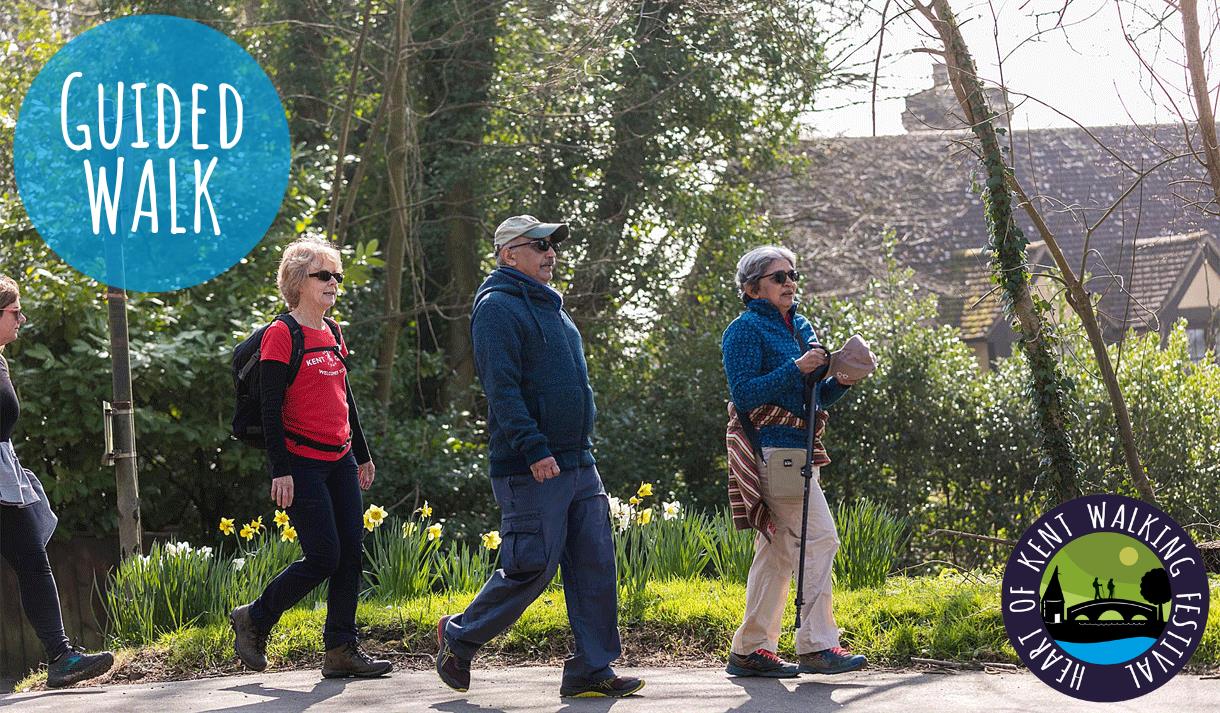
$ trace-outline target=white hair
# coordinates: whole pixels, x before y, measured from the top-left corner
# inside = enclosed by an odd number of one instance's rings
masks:
[[[737,265],[736,276],[736,281],[743,300],[748,300],[746,289],[749,285],[757,285],[758,280],[763,277],[767,268],[773,260],[780,259],[787,260],[794,268],[796,264],[796,256],[792,251],[781,246],[768,245],[752,249],[740,258]]]

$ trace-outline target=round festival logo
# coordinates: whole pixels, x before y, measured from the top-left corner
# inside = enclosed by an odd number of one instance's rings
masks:
[[[278,211],[288,180],[291,154],[285,113],[275,88],[254,59],[224,34],[191,20],[158,15],[140,15],[106,22],[71,40],[43,67],[24,98],[14,137],[14,167],[20,195],[35,229],[65,262],[99,282],[139,291],[169,291],[202,283],[236,264],[262,239]]]
[[[1203,562],[1189,535],[1162,511],[1143,502],[1117,495],[1092,495],[1069,501],[1046,514],[1024,533],[1008,563],[1003,580],[1002,603],[1005,628],[1020,658],[1041,680],[1064,693],[1080,699],[1103,702],[1128,700],[1152,691],[1172,678],[1185,665],[1199,644],[1208,613],[1209,593]]]

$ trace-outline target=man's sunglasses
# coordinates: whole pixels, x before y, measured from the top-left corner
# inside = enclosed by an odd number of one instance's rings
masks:
[[[324,282],[329,282],[332,277],[339,283],[343,283],[344,275],[340,272],[333,272],[326,270],[320,270],[320,271],[309,273],[309,276]]]
[[[509,248],[514,248],[529,245],[535,250],[540,253],[544,253],[552,249],[558,251],[558,243],[545,238],[540,238],[507,246]]]
[[[782,286],[786,281],[791,281],[795,284],[800,282],[800,274],[794,270],[789,270],[785,271],[782,270],[763,275],[758,279],[769,278],[775,283]]]
[[[19,308],[15,308],[9,309],[7,308],[0,311],[6,312],[10,312],[14,314],[16,319],[20,320],[24,315],[23,310]]]

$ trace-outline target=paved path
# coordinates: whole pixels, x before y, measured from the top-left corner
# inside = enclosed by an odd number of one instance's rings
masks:
[[[1004,713],[1101,711],[1131,713],[1180,713],[1220,710],[1220,681],[1182,675],[1148,696],[1122,704],[1085,704],[1059,694],[1028,674],[862,672],[832,677],[806,676],[793,680],[730,679],[720,669],[622,669],[620,673],[643,676],[649,683],[640,695],[624,700],[558,698],[559,670],[546,668],[476,670],[471,693],[460,695],[442,686],[431,671],[409,671],[373,681],[324,680],[313,670],[140,685],[124,685],[0,696],[0,712],[97,713],[103,711],[286,713],[366,710],[459,713],[757,713],[866,711],[870,713]]]

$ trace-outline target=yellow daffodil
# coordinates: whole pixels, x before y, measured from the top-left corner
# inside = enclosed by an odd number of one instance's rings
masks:
[[[365,514],[368,519],[376,526],[380,526],[383,522],[387,514],[387,511],[377,505],[370,505]]]
[[[498,530],[493,530],[482,535],[482,543],[485,548],[490,550],[494,550],[499,548],[502,542],[501,536]]]
[[[369,513],[365,512],[363,516],[363,524],[364,528],[370,532],[374,530],[377,525],[372,520]]]
[[[265,527],[263,523],[263,518],[260,514],[255,520],[252,520],[250,524],[256,531],[261,532],[265,530]]]
[[[432,517],[433,509],[426,500],[422,507],[418,508],[415,512],[418,512],[422,517],[426,519]]]
[[[278,527],[283,528],[289,525],[290,519],[286,512],[281,510],[276,510],[274,518],[274,522]]]
[[[402,530],[402,535],[404,538],[408,538],[415,534],[417,527],[416,523],[412,521],[403,523]]]
[[[297,532],[294,527],[289,525],[282,528],[281,533],[281,540],[289,542],[296,541],[297,537]]]
[[[220,532],[227,536],[233,534],[235,530],[234,519],[222,517],[220,520],[219,527]]]
[[[632,496],[628,501],[632,506],[640,504],[642,502],[641,498],[636,496]]]
[[[440,538],[442,533],[442,524],[436,523],[427,528],[427,535],[429,542]]]
[[[240,536],[245,539],[250,540],[253,538],[256,533],[256,529],[250,524],[245,524],[242,528],[240,532]]]
[[[637,496],[640,498],[651,496],[653,493],[652,484],[648,483],[642,483],[637,491]]]
[[[653,508],[646,508],[638,513],[638,520],[639,524],[644,525],[649,524],[652,518],[653,512]]]

